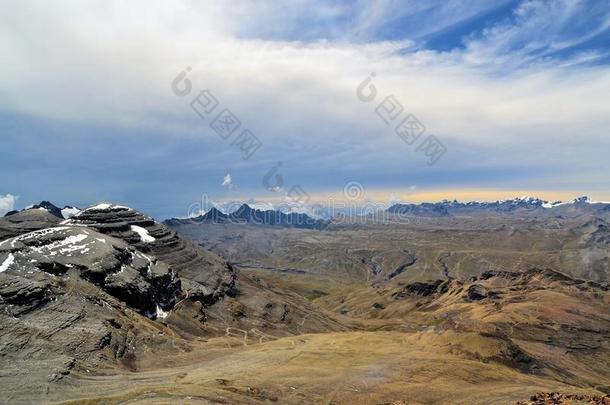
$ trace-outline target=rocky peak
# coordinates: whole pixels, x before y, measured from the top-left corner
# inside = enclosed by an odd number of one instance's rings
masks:
[[[31,286],[42,283],[51,288],[50,292],[45,292],[44,296],[48,298],[56,292],[60,292],[64,284],[61,280],[71,276],[91,282],[145,316],[156,318],[157,308],[171,309],[181,293],[180,282],[168,265],[138,251],[124,242],[99,233],[91,229],[80,227],[59,226],[31,232],[0,242],[0,270],[6,288],[0,288],[0,294],[4,300],[12,305],[9,309],[15,317],[36,308],[43,300],[27,300],[28,291],[37,290]]]
[[[37,204],[29,206],[21,211],[15,210],[8,212],[5,217],[11,216],[21,212],[24,212],[32,210],[45,211],[56,217],[60,219],[67,219],[79,212],[80,212],[80,209],[76,207],[67,205],[62,209],[50,202],[45,200]]]
[[[89,227],[107,235],[123,240],[143,253],[150,253],[171,266],[178,275],[185,276],[198,283],[199,293],[206,302],[213,302],[231,292],[234,287],[236,275],[234,271],[223,259],[212,253],[204,250],[190,242],[179,237],[175,231],[147,216],[129,207],[107,203],[103,203],[88,208],[75,215],[70,219],[63,222],[65,224]]]
[[[219,223],[250,224],[315,229],[322,229],[329,223],[326,221],[312,218],[306,214],[300,213],[291,213],[287,214],[276,210],[261,210],[250,207],[248,204],[243,204],[236,210],[229,214],[225,214],[216,208],[212,208],[205,214],[197,217],[186,219],[180,219],[174,218],[164,221],[165,225],[176,227],[184,225],[195,225],[205,223]]]
[[[481,213],[488,214],[493,212],[502,214],[523,213],[528,213],[532,215],[544,215],[548,213],[552,215],[561,211],[562,214],[570,214],[570,209],[575,215],[579,212],[589,211],[606,212],[610,211],[610,203],[591,200],[588,196],[579,197],[567,203],[556,201],[551,203],[542,199],[530,196],[522,196],[516,198],[491,202],[485,202],[473,201],[462,203],[462,202],[446,200],[436,203],[406,204],[402,203],[391,206],[387,212],[398,214],[420,216],[447,216],[455,214],[477,214]],[[601,208],[596,206],[601,204]]]
[[[55,216],[59,218],[64,219],[60,208],[59,208],[50,202],[48,201],[43,201],[38,204],[34,205],[28,209],[40,209],[48,211],[50,213]]]
[[[572,199],[572,203],[577,204],[587,204],[594,203],[593,199],[592,201],[588,196],[581,196],[579,197],[578,197],[573,200]]]
[[[228,216],[213,206],[210,210],[203,215],[199,217],[194,219],[194,223],[203,222],[211,222],[222,223],[227,220]]]

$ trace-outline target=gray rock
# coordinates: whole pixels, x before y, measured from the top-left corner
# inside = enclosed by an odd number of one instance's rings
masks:
[[[122,241],[83,227],[60,226],[36,231],[3,241],[0,245],[0,263],[4,277],[17,276],[18,283],[11,279],[10,284],[12,288],[23,287],[18,291],[10,291],[9,297],[32,296],[32,300],[23,304],[30,306],[42,299],[35,294],[37,289],[35,284],[27,283],[26,280],[40,278],[40,274],[46,274],[44,281],[49,282],[53,277],[64,276],[69,272],[94,284],[125,303],[140,313],[154,318],[158,305],[164,309],[171,308],[181,294],[180,281],[166,264],[139,252]]]
[[[70,220],[60,222],[44,210],[28,210],[14,215],[18,220],[8,227],[18,235],[0,241],[0,366],[4,387],[16,387],[31,394],[22,381],[29,387],[66,383],[72,373],[120,367],[135,371],[142,358],[156,358],[190,350],[200,336],[224,336],[228,330],[255,331],[251,338],[257,340],[300,333],[343,329],[341,325],[326,316],[300,296],[273,289],[261,282],[243,275],[237,280],[237,272],[221,258],[179,237],[174,231],[129,208],[104,205],[89,209]],[[28,228],[39,228],[49,224],[55,225],[27,233]]]
[[[61,219],[45,210],[35,209],[29,209],[23,211],[14,213],[11,215],[0,218],[0,241],[29,232],[54,226],[61,222]]]
[[[473,284],[468,288],[467,293],[467,298],[472,301],[480,300],[488,297],[488,292],[486,288],[478,284]]]
[[[60,208],[48,201],[42,201],[42,202],[31,207],[28,209],[34,209],[45,210],[51,214],[62,220],[64,219],[63,215]]]
[[[150,255],[140,252],[122,240],[102,234],[90,228],[75,226],[57,226],[28,233],[0,242],[0,366],[9,378],[6,383],[18,384],[22,370],[27,370],[27,381],[45,381],[56,383],[70,373],[74,364],[86,364],[87,368],[120,366],[130,369],[136,367],[135,360],[148,350],[142,343],[149,344],[161,351],[177,350],[189,344],[182,340],[160,334],[154,320],[171,312],[178,300],[183,298],[180,279],[167,264]]]
[[[177,274],[199,283],[206,287],[199,289],[201,295],[206,290],[209,294],[200,298],[207,302],[214,302],[227,294],[232,294],[235,285],[236,273],[232,267],[224,260],[215,254],[204,250],[190,242],[179,237],[176,232],[163,225],[156,222],[151,218],[127,207],[108,204],[101,204],[84,210],[70,219],[66,223],[76,225],[85,225],[107,235],[121,239],[142,252],[152,254],[172,267]]]

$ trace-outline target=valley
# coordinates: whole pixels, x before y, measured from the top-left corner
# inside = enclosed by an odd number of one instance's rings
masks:
[[[543,215],[530,212],[431,216],[390,217],[383,223],[332,221],[320,229],[299,228],[285,224],[167,221],[165,225],[128,207],[100,203],[66,219],[43,209],[26,209],[1,219],[0,261],[5,269],[0,274],[0,323],[0,384],[5,402],[88,403],[357,404],[515,403],[539,394],[559,392],[574,396],[588,395],[603,404],[610,390],[610,294],[608,290],[608,217],[606,211],[582,211],[574,215]]]

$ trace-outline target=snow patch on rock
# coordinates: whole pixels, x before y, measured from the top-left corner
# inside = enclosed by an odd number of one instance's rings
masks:
[[[79,211],[78,213],[72,215],[71,217],[78,218],[82,213],[90,211],[94,211],[115,210],[113,209],[122,210],[132,210],[130,207],[119,205],[108,203],[101,203],[84,209]]]
[[[158,304],[156,307],[156,315],[157,319],[165,319],[169,314],[169,312],[165,312]]]
[[[131,225],[131,230],[137,233],[140,237],[141,241],[146,243],[155,241],[156,239],[148,233],[148,231],[144,228],[135,225]]]
[[[8,253],[10,254],[8,256],[0,266],[0,273],[5,271],[14,263],[14,259],[15,259],[12,253]]]
[[[62,215],[64,219],[68,219],[76,215],[81,212],[81,210],[77,208],[73,207],[65,207],[65,208],[61,210]]]

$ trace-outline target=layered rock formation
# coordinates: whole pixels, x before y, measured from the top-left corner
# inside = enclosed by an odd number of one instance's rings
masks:
[[[112,367],[138,369],[141,363],[187,351],[202,337],[219,336],[257,341],[300,333],[342,329],[341,325],[323,314],[301,297],[272,288],[256,278],[241,276],[223,259],[180,237],[173,231],[131,208],[109,204],[98,204],[64,221],[43,209],[29,209],[4,218],[0,244],[0,375],[8,386],[18,386],[24,375],[31,386],[40,386],[41,381],[57,382],[75,371]]]
[[[30,209],[19,212],[8,213],[6,217],[0,218],[0,241],[25,233],[57,225],[62,219],[43,209]]]
[[[87,226],[107,235],[121,239],[142,252],[151,254],[170,265],[177,274],[196,283],[186,283],[186,288],[199,298],[210,304],[227,294],[231,294],[235,284],[236,273],[225,261],[218,256],[202,249],[190,242],[179,237],[176,232],[156,222],[151,218],[130,208],[117,205],[105,204],[100,204],[93,207],[86,209],[63,223],[67,224]]]
[[[153,319],[157,317],[160,311],[171,309],[181,294],[180,280],[176,278],[175,274],[165,263],[141,253],[123,241],[106,236],[87,228],[61,226],[36,231],[0,242],[0,281],[0,295],[9,315],[16,317],[30,312],[45,303],[65,294],[65,284],[58,281],[63,278],[76,277],[90,282],[142,314]]]

